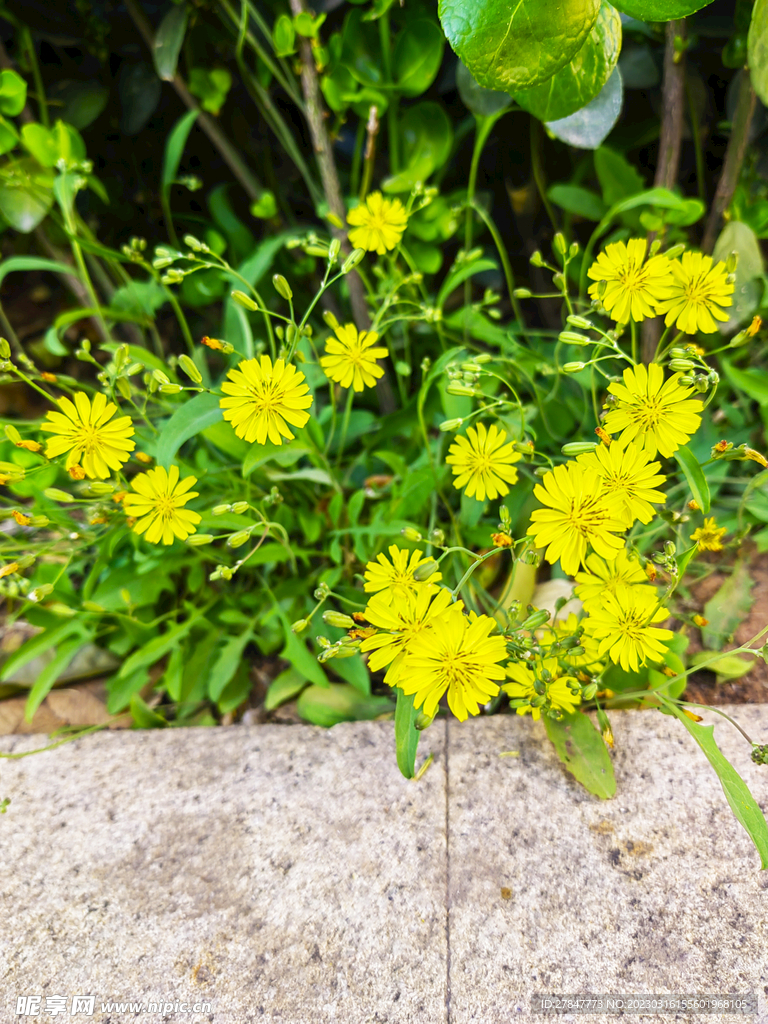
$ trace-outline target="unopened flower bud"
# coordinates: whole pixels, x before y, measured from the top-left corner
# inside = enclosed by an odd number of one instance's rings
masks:
[[[540,251],[536,250],[531,256],[529,261],[532,265],[536,267],[540,267],[544,266],[544,262]]]
[[[341,270],[343,274],[347,274],[357,266],[362,261],[365,256],[365,250],[360,248],[355,248],[350,254],[343,263]]]
[[[71,503],[75,501],[75,498],[70,494],[55,488],[48,488],[43,491],[45,496],[51,500],[63,503]]]
[[[694,382],[694,378],[689,375],[684,375],[679,378],[678,383],[680,385],[686,387],[692,386]]]
[[[225,514],[231,511],[231,505],[227,504],[222,504],[215,506],[212,510],[212,515],[219,516]]]
[[[597,692],[598,687],[596,683],[592,683],[583,687],[581,692],[583,700],[590,700],[594,697]]]
[[[245,529],[238,531],[230,536],[227,541],[227,546],[234,549],[242,546],[250,539],[251,533],[251,529]]]
[[[563,331],[558,335],[558,340],[563,343],[572,344],[582,346],[594,344],[594,340],[584,335],[570,331]]]
[[[283,275],[275,274],[272,278],[272,282],[275,289],[281,297],[288,301],[292,300],[293,294],[287,279]]]
[[[337,261],[340,251],[340,243],[339,239],[335,238],[331,242],[328,251],[328,259],[330,263],[334,263]]]
[[[572,326],[584,330],[589,330],[594,328],[594,324],[586,318],[576,314],[572,314],[567,317],[566,323]]]
[[[322,616],[323,622],[327,625],[344,629],[350,629],[354,627],[355,623],[351,616],[341,612],[333,610],[326,610]]]
[[[526,299],[531,298],[533,293],[527,288],[520,287],[513,290],[513,296],[518,299]]]
[[[253,312],[257,311],[259,307],[255,301],[245,293],[240,290],[231,291],[231,298],[239,305],[249,311]]]
[[[235,502],[231,505],[231,511],[236,514],[243,514],[247,511],[249,507],[249,502],[242,500]]]
[[[413,527],[408,526],[401,529],[401,535],[407,540],[416,543],[420,542],[422,539],[422,534]]]
[[[159,391],[163,394],[173,395],[178,394],[183,390],[182,386],[178,384],[174,383],[167,383],[169,384],[164,384],[159,387]]]
[[[674,372],[686,372],[694,368],[695,364],[690,359],[678,358],[670,359],[669,368]]]
[[[215,540],[214,535],[208,534],[194,534],[187,538],[187,544],[194,547],[207,545]]]
[[[571,243],[568,252],[569,258],[572,259],[576,257],[580,251],[580,247],[578,242],[575,241]]]
[[[414,723],[414,727],[419,731],[423,731],[429,727],[434,720],[434,716],[430,716],[425,713],[426,712],[420,711]]]
[[[475,397],[475,389],[458,383],[452,383],[447,386],[446,391],[450,395],[454,396],[471,397]]]
[[[564,236],[561,232],[557,232],[554,237],[553,244],[553,250],[563,256],[564,256],[567,251],[567,244]]]
[[[550,617],[550,612],[546,609],[541,609],[528,616],[521,624],[520,629],[533,630],[545,624]]]
[[[570,442],[561,447],[561,453],[567,457],[572,457],[596,451],[599,446],[593,442]]]
[[[87,493],[94,496],[104,496],[112,494],[115,489],[113,484],[102,481],[92,481],[86,486]]]
[[[328,326],[334,331],[339,326],[339,322],[332,312],[329,310],[325,310],[322,315],[323,319]]]
[[[310,624],[310,620],[306,618],[296,620],[291,626],[291,630],[293,633],[298,635],[306,631]]]
[[[178,362],[184,372],[193,382],[198,384],[202,382],[202,375],[192,359],[187,354],[182,354],[179,358]]]
[[[158,369],[154,369],[152,372],[152,376],[155,381],[159,384],[166,384],[170,383],[169,377],[162,371]]]
[[[428,536],[428,542],[438,547],[444,545],[445,541],[445,534],[443,530],[439,528],[432,529]]]
[[[413,573],[414,579],[418,582],[425,582],[438,568],[437,560],[432,559],[426,561],[417,566]]]
[[[726,261],[726,270],[729,275],[736,272],[739,260],[739,253],[734,250],[728,257]]]
[[[666,540],[664,544],[664,552],[666,556],[671,558],[675,556],[676,552],[676,546],[674,542],[670,540]]]
[[[352,657],[359,653],[359,643],[342,643],[335,647],[335,657],[342,659]]]
[[[440,423],[439,428],[443,432],[449,432],[457,430],[463,425],[463,418],[454,418],[452,419],[446,420]]]
[[[684,243],[680,243],[667,250],[664,254],[668,259],[675,259],[680,256],[684,252],[686,247]]]
[[[575,373],[579,372],[585,368],[586,364],[583,362],[577,361],[569,362],[564,364],[562,368],[565,373]]]
[[[4,338],[0,338],[0,358],[5,359],[9,359],[11,355],[11,349],[8,341]]]

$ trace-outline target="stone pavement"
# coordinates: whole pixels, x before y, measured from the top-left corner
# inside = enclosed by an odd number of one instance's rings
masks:
[[[513,716],[436,724],[423,736],[420,754],[435,753],[435,762],[418,783],[400,779],[394,760],[391,722],[344,724],[328,731],[303,725],[99,733],[34,757],[0,761],[0,797],[12,800],[0,823],[3,922],[0,931],[0,1024],[14,1021],[191,1022],[290,1024],[498,1024],[520,1018],[546,1020],[531,1009],[537,994],[754,993],[761,999],[758,1015],[696,1018],[768,1023],[768,877],[703,756],[680,724],[655,712],[613,714],[618,795],[605,803],[581,790],[552,754],[541,725]],[[718,740],[768,811],[768,769],[750,763],[748,746],[728,724],[714,717]],[[755,740],[768,741],[768,706],[729,709]],[[35,750],[45,737],[5,737],[3,751]],[[690,1014],[654,1013],[644,1021],[694,1020]],[[568,1014],[558,1020],[610,1020]],[[75,996],[87,997],[73,1014]]]

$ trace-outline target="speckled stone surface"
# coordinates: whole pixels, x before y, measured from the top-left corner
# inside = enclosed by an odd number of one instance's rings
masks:
[[[31,758],[0,762],[0,796],[12,801],[0,824],[2,847],[0,958],[0,1022],[33,1019],[16,1015],[17,996],[42,996],[40,1020],[232,1022],[391,1024],[444,1024],[446,1017],[446,862],[444,773],[434,764],[418,784],[403,781],[394,762],[392,723],[360,723],[327,730],[305,726],[268,726],[98,734]],[[107,1001],[211,1003],[211,1011],[154,1013],[100,1010]],[[69,1011],[74,995],[95,995],[94,1015],[46,1015],[46,997],[66,996]],[[42,745],[44,737],[5,738],[2,749],[20,751]],[[428,746],[442,763],[442,725],[430,734]]]
[[[613,714],[618,795],[607,802],[588,795],[558,763],[541,726],[509,715],[448,726],[450,945],[450,1024],[497,1024],[532,1014],[533,995],[754,993],[762,996],[757,1017],[650,1015],[644,1021],[700,1020],[768,1021],[768,878],[747,835],[734,818],[709,763],[680,723],[655,711]],[[729,724],[711,714],[706,721],[715,721],[717,741],[748,783],[763,812],[768,811],[768,768],[751,763],[749,747]],[[759,743],[768,741],[768,706],[726,708]],[[615,1020],[566,1015],[557,1020]],[[498,757],[501,751],[519,750],[519,757]]]

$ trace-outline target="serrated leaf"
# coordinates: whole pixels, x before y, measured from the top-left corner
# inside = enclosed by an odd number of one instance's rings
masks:
[[[218,397],[207,393],[199,393],[179,407],[163,428],[157,443],[157,463],[165,468],[169,468],[178,450],[184,442],[223,418]]]
[[[698,461],[687,445],[680,448],[674,453],[674,457],[680,466],[691,490],[692,496],[706,515],[710,509],[710,493],[709,486],[702,469]]]
[[[739,559],[734,566],[733,571],[710,600],[705,605],[703,613],[704,617],[709,620],[709,625],[702,629],[702,643],[711,650],[719,650],[735,632],[739,625],[745,620],[751,609],[755,599],[751,595],[751,590],[754,584],[745,562]]]
[[[768,106],[768,0],[756,0],[753,10],[748,36],[748,60],[753,88],[764,105]]]
[[[746,784],[734,767],[721,752],[714,738],[714,725],[703,725],[688,718],[679,707],[671,702],[664,701],[665,707],[681,721],[706,755],[717,775],[732,811],[747,832],[760,855],[762,869],[768,868],[768,825],[760,809]]]
[[[623,89],[620,71],[617,65],[600,91],[592,101],[568,117],[557,120],[545,122],[547,129],[553,136],[574,147],[584,149],[596,149],[601,145],[613,128],[621,112],[623,100]]]
[[[681,19],[707,6],[713,0],[615,0],[615,6],[625,14],[643,22],[663,22]]]
[[[155,37],[153,52],[154,65],[159,78],[165,81],[172,81],[175,77],[179,54],[182,46],[186,30],[188,18],[188,12],[185,4],[173,5],[161,22]]]
[[[385,697],[365,696],[349,684],[332,684],[328,687],[311,686],[303,691],[297,702],[297,711],[300,716],[313,724],[325,727],[330,727],[344,721],[358,721],[371,720],[394,710],[392,702]]]
[[[568,117],[592,101],[600,92],[616,66],[621,48],[622,32],[620,15],[611,4],[603,0],[598,17],[584,43],[568,64],[546,81],[530,89],[513,93],[517,104],[542,121],[548,122]]]
[[[587,790],[602,799],[609,799],[615,794],[616,786],[612,762],[601,736],[589,718],[580,711],[570,715],[566,715],[558,721],[545,716],[543,720],[548,735],[562,763]]]
[[[444,32],[451,46],[479,84],[487,88],[513,92],[539,84],[549,78],[567,64],[584,42],[599,14],[600,0],[516,0],[512,5],[504,0],[440,0],[438,10]]]

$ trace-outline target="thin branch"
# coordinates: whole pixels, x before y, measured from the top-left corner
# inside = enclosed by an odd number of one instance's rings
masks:
[[[732,128],[724,163],[702,241],[702,250],[707,253],[711,253],[719,231],[723,215],[731,201],[738,182],[749,139],[749,132],[756,105],[756,96],[752,85],[749,69],[744,69],[741,73],[737,105],[732,124]]]

